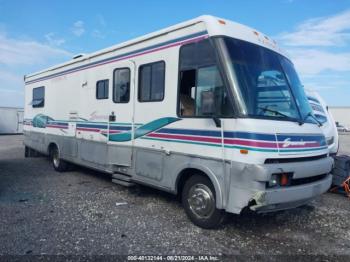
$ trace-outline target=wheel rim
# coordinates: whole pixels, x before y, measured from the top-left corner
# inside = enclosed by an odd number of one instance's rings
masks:
[[[59,158],[59,154],[57,149],[56,148],[53,152],[52,157],[54,166],[57,167],[59,166],[59,160],[60,162]]]
[[[198,218],[206,218],[211,216],[215,210],[215,199],[213,195],[212,190],[207,186],[203,184],[196,184],[191,187],[189,191],[188,203],[191,210]]]

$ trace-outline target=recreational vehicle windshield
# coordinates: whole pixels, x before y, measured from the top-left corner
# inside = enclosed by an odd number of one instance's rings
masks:
[[[31,156],[34,150],[49,155],[56,171],[64,171],[69,163],[75,163],[110,173],[113,182],[129,186],[139,183],[180,195],[187,215],[198,226],[211,228],[220,224],[225,212],[238,213],[247,208],[260,213],[296,207],[304,204],[327,190],[332,182],[330,172],[333,162],[329,155],[326,140],[313,115],[302,86],[292,63],[274,41],[258,31],[236,23],[210,16],[203,16],[94,53],[85,55],[68,62],[25,77],[25,135],[26,155]]]

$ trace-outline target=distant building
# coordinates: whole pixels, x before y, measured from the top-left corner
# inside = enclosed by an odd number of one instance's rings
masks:
[[[340,123],[341,124],[350,128],[350,106],[345,106],[343,107],[329,107],[329,109],[333,116],[335,121]]]
[[[23,116],[24,112],[23,108],[2,107],[0,107],[0,134],[18,134],[23,133]]]

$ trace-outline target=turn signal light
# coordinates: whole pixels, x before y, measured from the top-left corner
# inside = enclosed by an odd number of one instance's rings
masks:
[[[278,187],[283,187],[291,185],[291,181],[293,173],[278,173],[276,174],[272,174],[270,179],[267,183],[267,187],[269,188]]]
[[[280,185],[283,186],[287,186],[289,182],[289,178],[287,174],[282,174],[280,178]]]
[[[248,150],[244,149],[241,149],[240,152],[242,154],[248,154]]]

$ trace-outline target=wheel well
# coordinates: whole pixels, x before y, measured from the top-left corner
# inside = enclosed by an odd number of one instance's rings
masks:
[[[52,142],[52,143],[49,144],[48,149],[48,155],[50,156],[51,155],[51,151],[55,148],[57,148],[57,145],[56,144]]]
[[[179,175],[176,188],[177,188],[177,194],[180,198],[181,197],[183,188],[185,183],[191,176],[196,175],[201,175],[208,178],[210,181],[210,178],[202,171],[198,169],[192,168],[188,168],[183,170],[182,170]]]

